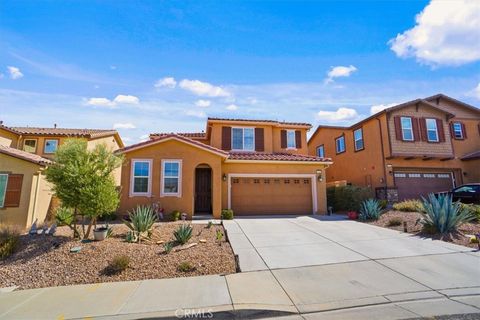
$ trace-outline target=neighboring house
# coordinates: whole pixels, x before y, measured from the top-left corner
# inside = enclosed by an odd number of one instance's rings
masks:
[[[329,126],[320,125],[310,139],[308,143],[309,154],[332,158],[334,164],[327,170],[327,183],[332,184],[342,181],[356,185],[374,188],[381,194],[387,189],[398,190],[398,199],[418,198],[431,192],[444,191],[464,183],[480,181],[480,109],[444,95],[440,94],[423,99],[418,99],[385,109],[349,127]]]
[[[8,127],[0,123],[0,223],[5,223],[17,225],[23,228],[29,227],[33,221],[43,222],[48,212],[58,203],[52,198],[51,187],[46,181],[43,171],[50,163],[57,148],[68,138],[76,138],[87,139],[89,150],[100,144],[104,144],[113,151],[125,147],[117,131],[113,130],[81,129],[49,128],[21,127]],[[114,176],[118,186],[120,184],[121,167],[115,171]]]
[[[225,119],[208,118],[205,133],[151,134],[150,140],[126,147],[118,151],[126,156],[122,172],[122,189],[120,210],[122,214],[139,205],[159,202],[166,213],[176,210],[187,213],[191,217],[195,214],[211,214],[218,219],[221,209],[232,208],[236,215],[271,214],[321,214],[326,212],[326,196],[324,170],[331,163],[330,159],[307,155],[307,132],[312,126],[308,124],[260,120]]]

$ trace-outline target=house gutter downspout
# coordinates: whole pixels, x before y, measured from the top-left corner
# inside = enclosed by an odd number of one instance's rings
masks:
[[[33,224],[36,210],[38,197],[39,187],[40,181],[41,171],[40,171],[35,174],[36,178],[36,182],[34,196],[32,212],[31,220],[30,224]]]
[[[387,176],[386,167],[385,154],[384,147],[382,130],[381,123],[380,119],[377,116],[376,120],[378,121],[379,131],[381,143],[382,160],[383,170],[383,176],[384,182],[385,192],[386,194],[387,182]]]

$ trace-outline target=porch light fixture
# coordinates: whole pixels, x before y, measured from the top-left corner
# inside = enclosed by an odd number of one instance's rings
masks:
[[[391,176],[392,172],[392,168],[393,168],[392,164],[387,164],[386,166],[388,170],[388,172]]]
[[[316,171],[317,179],[320,182],[324,181],[323,180],[323,171],[321,169],[317,169]]]
[[[224,173],[222,177],[222,180],[225,181],[227,180],[227,175]]]

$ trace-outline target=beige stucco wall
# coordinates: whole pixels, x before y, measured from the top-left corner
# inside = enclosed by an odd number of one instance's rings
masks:
[[[2,128],[0,128],[0,145],[16,148],[17,143],[18,139],[18,135],[15,134]]]

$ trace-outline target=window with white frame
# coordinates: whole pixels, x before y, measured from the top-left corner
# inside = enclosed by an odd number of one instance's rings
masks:
[[[181,160],[162,160],[162,172],[161,195],[166,196],[179,196],[181,193]]]
[[[295,149],[296,147],[296,135],[295,130],[287,130],[287,148],[291,149]]]
[[[254,136],[254,128],[232,128],[232,149],[235,150],[250,151],[254,151],[255,149]]]
[[[23,150],[30,153],[34,153],[36,152],[37,140],[35,139],[25,139],[24,142]]]
[[[58,140],[56,139],[47,139],[46,141],[45,139],[44,152],[46,154],[56,153],[55,152],[58,147]]]
[[[345,137],[343,136],[336,138],[335,143],[336,141],[336,151],[337,155],[339,153],[345,152]]]
[[[317,157],[323,157],[321,158],[325,157],[324,145],[319,145],[321,146],[318,146],[316,151]]]
[[[413,141],[414,139],[413,131],[412,120],[410,117],[401,117],[401,125],[402,135],[402,139],[408,141]]]
[[[463,139],[464,137],[463,128],[462,124],[458,122],[454,122],[452,126],[453,128],[454,138],[457,139]]]
[[[151,188],[152,160],[146,159],[148,160],[142,160],[132,160],[132,169],[131,192],[132,195],[147,196],[151,195]]]
[[[430,142],[438,142],[439,140],[438,136],[437,123],[436,119],[426,119],[426,120],[427,140]]]
[[[364,129],[360,128],[354,131],[354,145],[355,151],[358,151],[364,149],[363,130]]]
[[[8,174],[0,174],[0,208],[3,208],[4,206],[6,191],[7,188]]]

